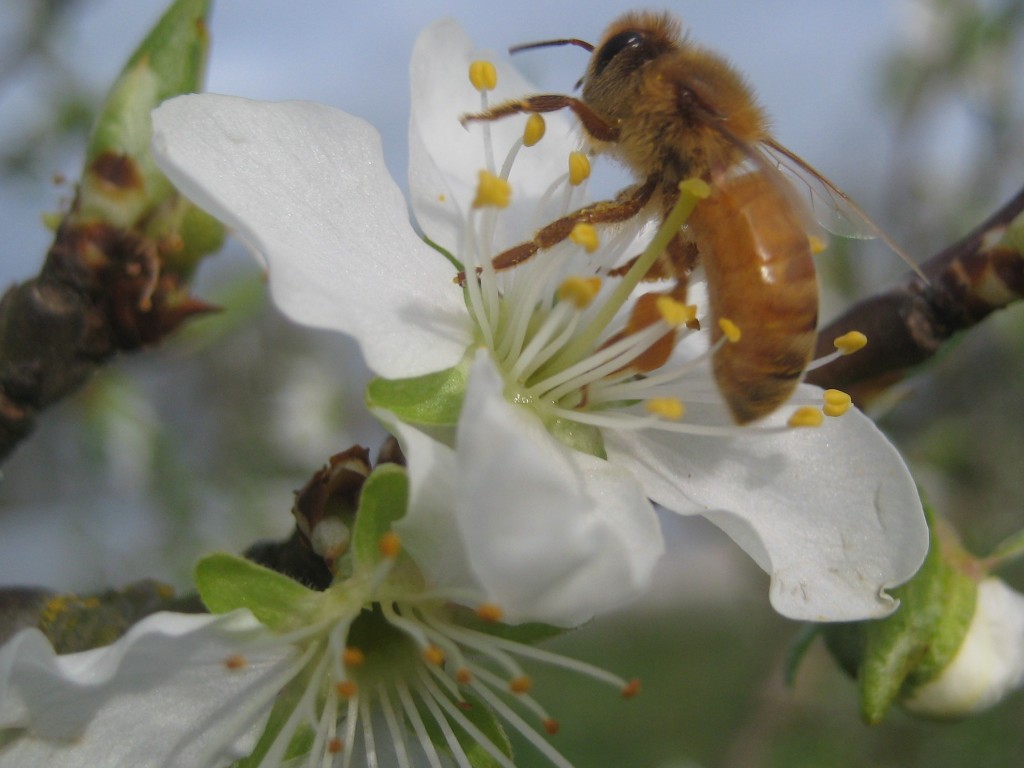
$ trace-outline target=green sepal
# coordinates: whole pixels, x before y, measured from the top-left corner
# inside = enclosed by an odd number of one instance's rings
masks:
[[[212,613],[219,614],[242,608],[248,608],[260,622],[272,629],[282,631],[291,629],[313,613],[322,598],[322,593],[316,592],[279,573],[240,557],[225,553],[215,553],[200,560],[196,568],[195,581],[203,602]]]
[[[859,683],[862,716],[869,724],[879,723],[893,704],[935,678],[946,668],[961,646],[973,616],[977,594],[977,582],[963,565],[965,556],[951,538],[938,535],[934,517],[926,507],[931,532],[929,552],[921,568],[911,581],[891,593],[901,601],[899,609],[886,619],[846,624],[824,625],[821,630],[830,650],[844,668],[855,673]]]
[[[382,536],[390,531],[393,523],[404,516],[408,505],[409,493],[409,482],[406,469],[398,465],[385,463],[376,467],[366,479],[361,489],[352,540],[352,551],[357,568],[371,568],[382,559],[379,549],[379,543]]]
[[[179,247],[161,249],[163,269],[171,271],[184,278],[190,277],[192,271],[202,258],[220,250],[226,240],[227,230],[221,222],[183,197],[175,195],[159,208],[146,227],[146,233],[154,242],[164,242],[173,237]]]
[[[469,361],[467,357],[455,367],[422,376],[404,379],[389,379],[377,378],[370,382],[366,394],[367,405],[371,408],[387,409],[402,421],[411,424],[430,426],[451,426],[457,423],[461,410],[468,379]]]
[[[602,459],[607,459],[602,433],[598,427],[563,419],[557,419],[550,422],[546,425],[551,435],[567,446],[577,451],[595,456]]]

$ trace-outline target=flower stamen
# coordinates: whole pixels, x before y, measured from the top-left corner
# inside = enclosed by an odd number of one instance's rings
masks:
[[[577,187],[590,177],[591,173],[591,164],[587,155],[579,151],[574,151],[569,154],[568,163],[569,173],[568,178],[570,186]]]
[[[682,402],[676,398],[667,397],[665,398],[651,398],[645,402],[645,409],[652,414],[668,420],[677,421],[683,417],[685,413],[685,408]]]
[[[482,208],[487,207],[504,208],[509,205],[511,198],[511,186],[507,180],[496,175],[489,171],[483,170],[478,173],[478,183],[476,195],[472,204],[472,208]]]
[[[855,353],[864,347],[868,342],[867,336],[858,331],[851,331],[836,338],[833,343],[836,351],[812,361],[805,369],[805,373],[815,370],[836,360],[841,357]]]
[[[572,242],[582,247],[588,254],[593,253],[598,249],[600,242],[596,229],[593,225],[584,222],[580,222],[575,225],[570,233],[569,238]]]
[[[483,603],[477,607],[476,611],[479,618],[488,623],[495,623],[501,620],[503,612],[500,606],[492,603]]]
[[[740,341],[741,337],[741,330],[734,322],[727,318],[719,318],[718,324],[725,338],[731,343],[736,343]]]
[[[817,427],[821,426],[824,420],[824,415],[821,410],[810,406],[801,406],[792,413],[786,424],[791,427]]]
[[[524,130],[523,141],[523,145],[527,147],[531,147],[537,144],[543,137],[546,131],[546,124],[543,116],[537,113],[531,113],[528,117]]]
[[[848,412],[852,406],[852,397],[847,393],[837,389],[827,389],[823,394],[823,411],[826,416],[835,417],[841,416]]]
[[[497,72],[493,63],[485,60],[476,60],[470,63],[469,72],[469,79],[474,88],[483,93],[496,88],[497,82]]]
[[[469,68],[469,78],[472,85],[480,94],[480,112],[486,112],[489,105],[487,95],[488,91],[494,89],[497,84],[497,71],[492,62],[484,60],[472,61]],[[485,159],[487,168],[492,174],[495,169],[492,134],[490,123],[485,121],[482,128]]]

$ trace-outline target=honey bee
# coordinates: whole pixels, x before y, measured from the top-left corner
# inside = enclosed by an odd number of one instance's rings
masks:
[[[818,314],[818,288],[812,256],[813,235],[819,231],[812,212],[790,179],[799,181],[832,219],[822,223],[836,233],[867,237],[879,236],[901,254],[844,193],[772,137],[766,116],[743,77],[723,58],[682,38],[680,23],[668,14],[630,11],[611,23],[596,46],[577,39],[554,40],[514,47],[512,52],[550,45],[576,44],[592,54],[581,84],[582,99],[564,95],[535,95],[501,103],[483,112],[463,116],[463,122],[496,120],[514,114],[570,110],[577,116],[593,151],[608,153],[629,168],[638,180],[611,200],[593,203],[538,229],[533,238],[496,256],[495,269],[507,269],[566,239],[577,223],[608,224],[625,221],[646,212],[667,215],[678,200],[678,183],[695,176],[709,183],[711,195],[700,203],[645,278],[676,280],[673,295],[685,300],[687,281],[699,263],[704,267],[712,319],[727,318],[743,332],[738,342],[719,345],[713,356],[713,375],[735,421],[743,425],[771,413],[789,398],[809,363],[815,346]],[[711,329],[715,343],[724,334],[716,321]]]

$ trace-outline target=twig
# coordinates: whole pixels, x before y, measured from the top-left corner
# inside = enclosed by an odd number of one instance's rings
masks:
[[[850,393],[859,405],[865,405],[888,387],[902,379],[913,367],[929,359],[955,333],[974,326],[990,314],[1024,297],[1024,256],[1019,247],[1004,242],[1002,238],[1008,227],[1024,210],[1024,192],[1022,188],[1007,204],[965,237],[928,259],[920,266],[928,282],[913,274],[897,287],[861,301],[831,323],[819,334],[817,356],[832,352],[833,339],[855,329],[866,334],[870,342],[863,350],[816,370],[807,376],[808,381],[823,387],[842,389]]]
[[[162,270],[159,245],[137,232],[117,229],[104,223],[79,223],[69,215],[59,229],[39,276],[9,289],[0,301],[0,461],[33,429],[35,416],[46,407],[77,390],[97,368],[119,351],[132,351],[158,342],[187,318],[214,308],[188,296],[178,275]]]

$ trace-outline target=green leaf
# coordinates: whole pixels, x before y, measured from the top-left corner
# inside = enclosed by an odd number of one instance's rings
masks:
[[[260,622],[275,630],[288,630],[312,613],[322,594],[309,589],[284,575],[231,554],[216,553],[205,557],[198,563],[195,576],[197,586],[203,601],[212,613],[224,613],[240,608],[249,608]]]
[[[385,463],[376,467],[366,479],[361,490],[352,541],[353,555],[357,567],[371,567],[381,559],[378,545],[382,536],[390,530],[394,522],[404,516],[408,506],[409,492],[409,482],[406,470],[399,465]]]
[[[385,409],[393,413],[401,420],[409,424],[440,426],[449,426],[457,424],[468,379],[468,358],[455,367],[442,371],[413,378],[392,380],[380,378],[374,379],[367,388],[366,400],[369,407]]]

